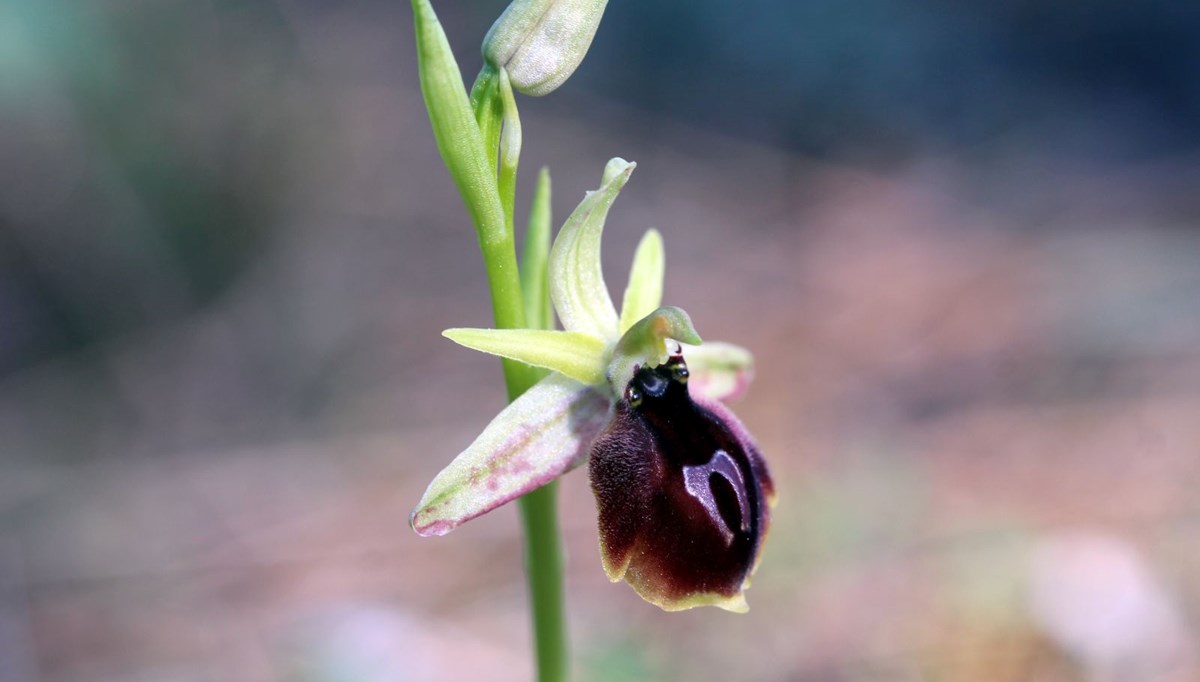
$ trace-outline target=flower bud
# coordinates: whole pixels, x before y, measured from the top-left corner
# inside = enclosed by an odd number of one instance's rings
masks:
[[[552,92],[570,77],[586,55],[607,4],[607,0],[514,0],[490,29],[483,42],[483,56],[488,63],[507,71],[513,88],[527,95],[540,96]]]

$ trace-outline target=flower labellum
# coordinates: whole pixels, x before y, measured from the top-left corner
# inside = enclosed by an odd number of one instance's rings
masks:
[[[514,0],[495,23],[484,38],[482,54],[488,63],[507,71],[512,86],[515,90],[531,96],[540,96],[550,93],[564,83],[577,68],[588,51],[605,9],[608,0]]]
[[[553,371],[497,415],[481,435],[433,480],[409,521],[420,535],[444,535],[462,523],[537,488],[590,459],[590,479],[597,503],[603,564],[612,581],[625,580],[645,599],[669,611],[710,604],[738,612],[748,609],[743,594],[758,561],[774,499],[773,484],[759,450],[743,426],[720,401],[743,393],[750,379],[752,358],[747,351],[731,344],[702,344],[686,311],[662,305],[663,252],[660,234],[651,229],[638,245],[619,316],[604,283],[600,263],[600,239],[608,210],[633,171],[633,164],[614,158],[606,167],[600,189],[588,193],[560,231],[548,256],[549,291],[564,330],[512,329],[449,329],[443,335],[462,345]],[[684,359],[685,353],[696,357],[690,368]]]
[[[643,598],[669,611],[710,604],[734,611],[748,610],[742,593],[755,566],[769,521],[768,501],[773,495],[773,485],[759,452],[742,426],[722,407],[694,402],[687,389],[689,372],[682,355],[676,355],[666,364],[640,368],[626,389],[606,430],[592,444],[590,464],[591,482],[597,501],[604,568],[612,580],[626,579]]]

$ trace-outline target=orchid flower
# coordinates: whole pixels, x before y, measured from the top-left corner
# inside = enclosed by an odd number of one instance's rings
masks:
[[[598,508],[603,567],[611,581],[625,580],[645,599],[668,611],[712,604],[738,613],[747,610],[744,594],[767,532],[775,490],[763,459],[746,429],[719,400],[735,397],[745,389],[751,374],[750,354],[732,344],[702,345],[688,315],[677,307],[661,307],[664,262],[662,238],[651,229],[638,245],[619,316],[603,280],[600,258],[601,235],[608,211],[636,164],[613,158],[606,166],[600,189],[589,193],[564,224],[551,250],[548,264],[550,297],[565,330],[501,329],[449,329],[443,334],[461,345],[553,371],[497,415],[480,436],[433,480],[409,520],[415,531],[424,536],[446,534],[462,523],[540,487],[590,459],[590,477]]]

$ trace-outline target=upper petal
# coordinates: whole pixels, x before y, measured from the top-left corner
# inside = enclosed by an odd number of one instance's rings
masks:
[[[617,339],[618,320],[617,314],[603,278],[600,256],[602,231],[608,211],[619,192],[629,178],[636,164],[614,157],[606,166],[601,186],[598,190],[588,193],[560,230],[552,248],[549,259],[549,281],[552,300],[556,311],[565,329],[587,333],[608,340]]]
[[[643,237],[636,250],[622,304],[619,330],[622,335],[635,323],[658,308],[662,302],[665,261],[662,238],[657,230],[651,229]]]
[[[609,419],[609,400],[591,387],[553,373],[531,388],[497,415],[474,442],[435,477],[410,517],[410,526],[422,536],[444,535],[462,523],[491,510],[547,483],[584,461],[591,442]]]

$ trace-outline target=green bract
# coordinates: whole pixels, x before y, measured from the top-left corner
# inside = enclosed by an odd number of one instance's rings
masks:
[[[428,0],[412,0],[421,86],[434,135],[441,155],[452,176],[479,231],[481,240],[502,238],[506,227],[497,189],[494,165],[486,151],[485,141],[465,90],[460,72],[445,34]]]

